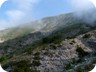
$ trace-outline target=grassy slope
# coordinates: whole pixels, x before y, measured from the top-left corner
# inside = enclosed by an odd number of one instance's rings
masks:
[[[73,23],[79,21],[72,15],[74,14],[71,13],[67,14],[63,14],[58,16],[43,18],[43,19],[32,22],[19,27],[16,27],[8,29],[1,31],[0,32],[0,38],[6,40],[13,39],[17,37],[27,35],[29,33],[34,32],[39,30],[40,31],[46,31],[44,32],[48,31],[52,31],[58,28],[58,27],[62,27],[63,25],[63,27],[68,24]]]
[[[12,28],[4,30],[5,31],[0,31],[0,38],[6,40],[13,39],[17,37],[23,36],[35,31],[35,30],[28,28],[23,28],[15,27],[17,28]]]

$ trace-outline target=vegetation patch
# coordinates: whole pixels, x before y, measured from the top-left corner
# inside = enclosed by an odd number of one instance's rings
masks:
[[[40,61],[41,57],[40,59],[40,53],[38,52],[37,51],[34,55],[32,63],[32,66],[35,66],[33,67],[37,66],[37,67],[41,65]]]
[[[12,63],[12,72],[31,72],[33,71],[29,68],[31,67],[30,62],[23,60],[25,61],[21,61]]]
[[[90,38],[92,36],[90,34],[86,34],[82,37],[85,38]]]
[[[76,50],[77,51],[80,58],[81,58],[89,54],[89,53],[84,51],[83,48],[82,48],[78,46]]]
[[[86,72],[79,66],[76,70],[76,72]]]

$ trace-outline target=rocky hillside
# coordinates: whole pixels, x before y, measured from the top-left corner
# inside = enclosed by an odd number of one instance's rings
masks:
[[[3,42],[1,41],[6,41],[12,39],[26,35],[30,33],[33,33],[38,31],[43,32],[50,32],[63,28],[61,27],[65,28],[63,27],[67,28],[65,27],[68,26],[72,27],[69,25],[80,24],[78,25],[83,24],[81,25],[86,24],[89,26],[93,26],[94,28],[95,22],[96,18],[95,20],[96,10],[94,9],[93,9],[89,11],[84,11],[83,14],[79,15],[81,16],[79,18],[77,14],[76,16],[77,13],[73,12],[74,13],[63,14],[56,16],[44,18],[43,19],[34,21],[29,23],[23,24],[20,26],[15,27],[0,31],[0,41]],[[91,15],[91,19],[89,19],[90,17]],[[86,22],[87,19],[88,22]]]
[[[23,47],[22,46],[22,45],[19,47],[11,45],[11,41],[8,41],[7,44],[8,45],[4,50],[3,46],[5,45],[6,47],[6,43],[0,45],[2,47],[0,51],[0,57],[1,55],[0,61],[6,70],[7,69],[11,66],[12,72],[18,71],[16,72],[21,72],[23,68],[23,70],[27,70],[27,72],[87,72],[93,68],[95,63],[96,63],[96,30],[95,30],[90,32],[74,37],[76,38],[70,38],[58,41],[55,41],[50,43],[46,43],[40,40],[39,41],[34,43],[35,44],[27,44],[27,46]],[[23,43],[21,42],[19,43],[17,43],[17,45]],[[14,41],[13,39],[12,43]]]
[[[0,32],[0,63],[2,64],[3,68],[7,70],[7,71],[11,70],[13,72],[87,72],[93,68],[93,64],[95,64],[96,62],[96,24],[95,20],[91,23],[86,23],[82,18],[80,19],[76,18],[73,13],[69,13],[69,14],[60,15],[58,16],[45,18],[41,20],[36,21],[31,24],[25,25],[24,27],[20,27],[8,29]],[[84,14],[84,15],[89,17],[91,15]],[[35,25],[37,25],[36,29],[35,26]],[[38,25],[40,25],[39,27],[38,29]]]

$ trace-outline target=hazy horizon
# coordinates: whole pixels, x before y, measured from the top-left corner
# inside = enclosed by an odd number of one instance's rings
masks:
[[[5,2],[0,9],[0,30],[1,30],[13,27],[27,23],[32,22],[32,21],[41,19],[47,17],[54,16],[67,13],[81,10],[82,9],[91,8],[92,6],[91,2],[88,1],[90,0],[83,0],[85,1],[81,0],[80,1],[78,0],[59,0],[61,1],[57,0],[45,0],[47,1],[43,0],[9,0]]]

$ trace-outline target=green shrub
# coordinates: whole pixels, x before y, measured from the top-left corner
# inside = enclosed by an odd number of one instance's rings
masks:
[[[90,34],[86,34],[82,37],[85,38],[90,38],[91,35]]]
[[[69,65],[66,65],[65,69],[68,70],[72,68],[71,64],[67,64]]]
[[[3,55],[0,59],[0,62],[4,61],[6,59]]]
[[[29,55],[32,54],[32,48],[29,48],[27,51],[27,52]]]
[[[33,55],[36,56],[40,55],[40,52],[37,52]]]
[[[32,70],[32,72],[41,72],[38,70]]]
[[[84,72],[82,68],[80,67],[78,67],[76,71],[77,72]]]
[[[53,34],[49,36],[42,39],[42,43],[52,43],[52,42],[56,43],[60,43],[61,42],[62,34],[58,33],[57,34]]]
[[[22,61],[18,62],[12,63],[12,72],[32,72],[32,70],[30,68],[31,65],[30,64],[28,61]]]
[[[75,58],[72,59],[72,64],[75,64],[77,62]]]
[[[40,56],[36,56],[32,59],[36,60],[40,60],[41,59]]]
[[[7,55],[2,56],[0,58],[0,62],[2,62],[6,60],[11,58],[13,56],[9,55],[11,56]]]
[[[85,70],[87,71],[91,71],[94,67],[93,64],[89,64],[85,66]]]
[[[32,65],[35,66],[40,66],[41,64],[39,60],[33,60]]]
[[[77,47],[76,51],[77,51],[80,58],[84,57],[84,56],[88,55],[88,52],[85,52],[81,47]]]
[[[41,59],[40,56],[40,52],[36,52],[34,55],[32,65],[35,66],[40,66],[41,65],[40,60]]]
[[[50,53],[47,51],[43,53],[45,54],[43,55],[48,55]]]
[[[72,45],[76,42],[73,40],[69,43]]]

